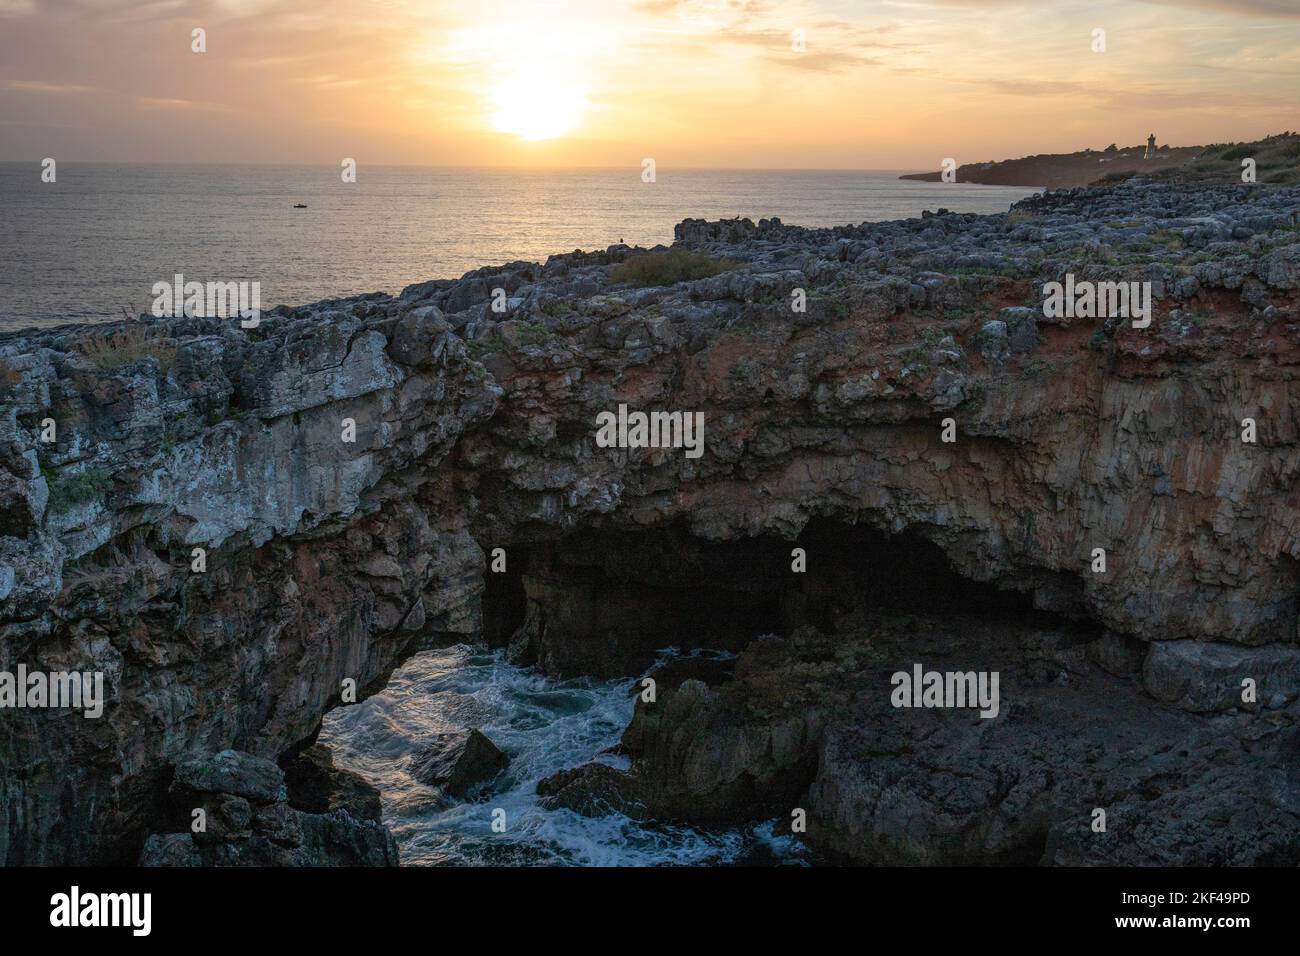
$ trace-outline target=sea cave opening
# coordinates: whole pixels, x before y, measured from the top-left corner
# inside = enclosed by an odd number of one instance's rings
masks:
[[[1061,616],[1038,609],[1031,592],[1007,589],[960,574],[939,546],[911,530],[892,535],[870,526],[816,518],[793,540],[771,535],[717,541],[695,536],[683,522],[649,529],[593,528],[508,548],[504,570],[487,572],[483,600],[483,636],[489,647],[507,647],[514,663],[536,665],[552,676],[626,677],[643,671],[665,647],[738,651],[761,634],[787,635],[804,624],[832,634],[863,609],[896,613],[953,614],[1047,626],[1061,623]]]

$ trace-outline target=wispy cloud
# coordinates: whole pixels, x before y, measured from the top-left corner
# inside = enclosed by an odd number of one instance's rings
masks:
[[[67,83],[58,83],[36,80],[12,79],[14,80],[0,80],[0,88],[24,93],[58,95],[79,95],[100,93],[104,91],[97,87]]]
[[[157,97],[137,97],[136,102],[141,108],[155,110],[173,110],[219,112],[230,112],[231,108],[222,104],[177,98]]]
[[[1142,0],[1142,2],[1155,5],[1236,16],[1296,21],[1300,21],[1300,8],[1294,0]]]
[[[1171,144],[1244,139],[1289,126],[1300,94],[1300,0],[745,0],[0,0],[1,115],[11,122],[85,127],[83,152],[130,156],[161,140],[181,158],[323,162],[364,154],[376,161],[554,165],[638,163],[643,155],[682,165],[932,166],[943,155],[993,157],[1138,140],[1152,130]],[[515,120],[552,109],[565,97],[582,107],[568,133],[550,143],[524,142],[496,117],[504,94]],[[1098,24],[1107,28],[1110,52],[1093,54],[1089,36]],[[190,53],[190,29],[207,30],[208,53]]]

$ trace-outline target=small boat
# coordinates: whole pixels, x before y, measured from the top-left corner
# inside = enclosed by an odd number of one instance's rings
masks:
[[[303,209],[307,208],[307,204],[298,203],[293,206],[293,208],[298,209]]]

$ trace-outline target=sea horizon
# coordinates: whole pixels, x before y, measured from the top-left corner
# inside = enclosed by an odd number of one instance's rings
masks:
[[[0,254],[16,266],[0,279],[0,330],[112,321],[147,311],[154,285],[180,274],[199,281],[259,282],[263,308],[376,292],[398,293],[408,285],[438,279],[454,279],[479,268],[519,261],[543,262],[552,255],[619,244],[648,247],[673,243],[673,227],[684,219],[777,218],[790,225],[829,227],[912,218],[943,207],[955,212],[999,213],[1037,188],[901,180],[899,171],[665,169],[648,183],[638,168],[541,169],[360,166],[354,183],[327,167],[291,164],[61,163],[56,184],[42,182],[39,165],[0,162],[0,205],[11,211],[10,227],[0,238]]]
[[[364,162],[365,169],[417,169],[428,170],[537,172],[631,171],[633,175],[639,175],[640,166],[624,164],[568,164],[551,166],[526,164],[475,164],[377,163]],[[144,167],[239,168],[297,168],[330,169],[340,168],[338,164],[329,162],[223,162],[81,159],[60,159],[59,166],[121,166]],[[747,166],[674,165],[658,167],[670,172],[762,172],[787,173],[837,173],[910,174],[935,171],[916,166],[885,167]],[[18,159],[0,159],[0,165],[39,166],[44,157]]]

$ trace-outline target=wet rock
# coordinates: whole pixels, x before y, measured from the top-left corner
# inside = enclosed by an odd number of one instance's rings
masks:
[[[430,786],[440,786],[449,794],[460,797],[464,796],[479,785],[490,781],[508,766],[510,759],[476,728],[466,731],[437,735],[432,742],[413,757],[409,773],[415,780]]]
[[[283,761],[288,802],[291,807],[310,813],[327,813],[337,809],[346,810],[355,820],[381,821],[382,807],[378,791],[360,775],[335,767],[332,755],[327,747],[317,744]]]
[[[1068,632],[1041,632],[1013,619],[921,617],[910,622],[877,615],[852,630],[831,637],[804,631],[796,641],[764,640],[740,656],[734,681],[713,690],[688,679],[650,722],[639,707],[623,743],[634,762],[628,775],[607,771],[614,786],[630,787],[654,816],[704,822],[775,817],[786,822],[797,809],[807,818],[804,839],[832,859],[895,865],[1007,864],[1254,865],[1300,860],[1300,813],[1292,765],[1298,729],[1280,713],[1212,722],[1151,700],[1137,682],[1115,638],[1082,641]],[[919,659],[936,669],[998,670],[1002,705],[993,719],[963,708],[901,709],[893,705],[891,671]],[[769,787],[770,758],[779,751],[792,755],[781,763],[802,768],[798,780],[770,804],[734,782],[755,770]],[[816,713],[811,732],[773,736],[769,728],[808,721]],[[551,790],[574,787],[584,774],[574,771],[552,778]],[[1116,679],[1090,662],[1103,658],[1126,675]],[[680,753],[709,755],[707,767],[694,767]],[[1092,830],[1096,809],[1106,810],[1106,831]]]
[[[816,708],[781,708],[785,713],[760,711],[745,721],[735,722],[727,705],[732,687],[715,692],[698,680],[687,680],[651,704],[639,701],[633,720],[623,738],[623,750],[633,758],[634,793],[655,816],[708,822],[731,821],[785,812],[811,780],[816,763],[814,743],[821,731],[822,715]]]
[[[733,656],[726,654],[693,654],[672,657],[652,670],[646,676],[654,681],[656,691],[675,689],[688,679],[698,680],[710,687],[715,687],[729,680],[734,676],[736,661]],[[632,687],[632,694],[642,694],[646,688],[642,680],[638,680]]]
[[[569,809],[583,816],[593,817],[619,813],[635,819],[647,819],[647,811],[635,795],[635,784],[628,774],[606,764],[590,763],[572,769],[558,772],[538,782],[536,791],[541,798],[541,805],[549,809]]]
[[[632,292],[609,281],[625,249],[567,253],[541,265],[514,262],[408,288],[402,297],[358,296],[267,312],[257,330],[202,316],[5,332],[0,341],[0,668],[102,671],[107,692],[104,718],[52,721],[14,710],[0,742],[0,812],[23,825],[0,828],[0,859],[9,864],[132,862],[163,814],[172,768],[194,755],[235,749],[272,762],[308,742],[348,681],[363,699],[425,641],[480,636],[490,551],[541,552],[563,540],[637,538],[673,527],[706,542],[793,541],[813,519],[919,535],[965,578],[1027,594],[1037,607],[1093,622],[1131,641],[1288,650],[1296,636],[1294,457],[1298,312],[1294,232],[1300,188],[1129,184],[1035,195],[1006,216],[947,215],[813,230],[750,220],[681,223],[680,243],[737,266],[711,279]],[[642,676],[670,641],[693,648],[711,628],[736,652],[773,621],[799,619],[800,597],[766,608],[774,559],[718,572],[664,551],[636,566],[636,546],[599,548],[579,578],[573,564],[514,571],[535,616],[511,612],[492,631],[497,644],[519,631],[518,654],[547,672]],[[642,715],[650,794],[676,813],[698,792],[707,811],[728,815],[748,773],[782,788],[805,775],[775,754],[819,737],[798,703],[751,699],[766,715],[722,731],[729,695],[748,685],[738,671],[735,686],[677,687],[680,724]],[[1161,650],[1152,658],[1148,705],[1193,720],[1291,718],[1290,664]],[[1068,274],[1095,281],[1152,281],[1155,295],[1196,295],[1156,302],[1153,326],[1078,317],[1065,328],[1044,328],[1041,287]],[[676,448],[595,449],[593,417],[620,405],[704,413],[707,453],[695,460]],[[1263,668],[1258,713],[1226,703],[1239,665]],[[605,602],[658,565],[674,571],[621,607]],[[1091,652],[1118,673],[1132,674],[1132,644]],[[489,314],[493,287],[517,301],[507,323]],[[95,359],[95,341],[126,335],[112,362]],[[1239,419],[1253,412],[1260,442],[1240,442]],[[1105,577],[1088,566],[1098,546],[1112,559]],[[808,312],[789,310],[791,288],[806,289]],[[959,440],[941,443],[938,423],[952,416]],[[45,417],[58,420],[58,442],[39,440]],[[206,553],[207,572],[192,572],[195,548]],[[267,790],[247,799],[256,821]],[[1061,718],[1087,725],[1087,707]]]

